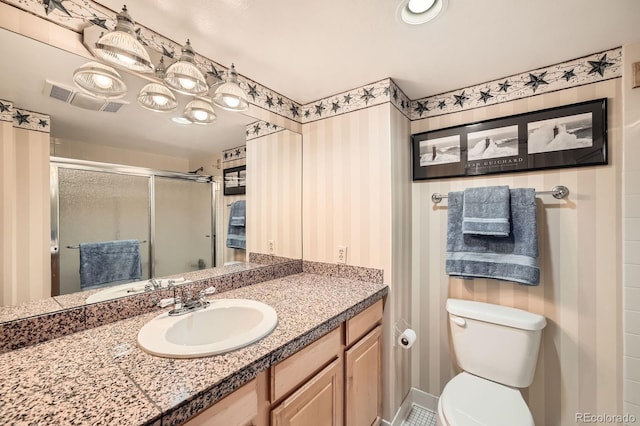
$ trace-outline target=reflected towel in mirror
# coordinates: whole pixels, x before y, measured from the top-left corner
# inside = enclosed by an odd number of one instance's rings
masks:
[[[246,230],[245,226],[246,222],[246,204],[245,200],[240,200],[233,203],[230,208],[227,238],[227,248],[246,249]]]
[[[80,274],[81,288],[84,289],[95,287],[107,283],[139,280],[141,276],[141,259],[138,240],[132,239],[130,240],[121,240],[87,243],[81,243],[79,246],[80,258]]]

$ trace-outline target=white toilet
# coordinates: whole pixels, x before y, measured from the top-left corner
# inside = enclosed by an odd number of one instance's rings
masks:
[[[534,426],[533,417],[518,388],[526,388],[531,384],[536,366],[542,330],[547,323],[543,316],[513,308],[479,302],[454,299],[448,299],[446,305],[449,316],[453,348],[458,365],[464,370],[447,383],[438,401],[438,422],[443,426]]]

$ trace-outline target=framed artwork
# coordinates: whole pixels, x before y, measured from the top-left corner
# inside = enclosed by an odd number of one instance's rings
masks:
[[[607,164],[607,98],[585,102],[463,125],[416,134],[412,135],[413,161],[413,181],[449,177],[468,176],[558,168]]]
[[[225,169],[223,171],[224,195],[241,195],[246,193],[246,165]]]

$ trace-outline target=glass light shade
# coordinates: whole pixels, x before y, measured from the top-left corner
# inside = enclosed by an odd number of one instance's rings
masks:
[[[131,70],[144,73],[154,72],[154,67],[146,50],[143,45],[139,42],[135,33],[134,23],[127,11],[126,6],[124,6],[122,12],[117,15],[117,22],[115,30],[101,36],[95,45],[94,54],[101,59],[109,63]]]
[[[232,64],[226,74],[224,82],[216,89],[213,97],[213,101],[215,105],[226,110],[233,111],[246,111],[248,108],[248,101],[247,96],[243,89],[240,87],[234,65]]]
[[[118,72],[111,67],[97,62],[90,62],[83,65],[74,71],[73,80],[75,85],[85,92],[97,97],[108,99],[115,99],[123,97],[126,93],[127,89],[125,84]]]
[[[182,50],[182,54],[179,60],[169,66],[166,70],[166,74],[164,78],[165,83],[171,88],[181,93],[185,94],[200,95],[206,93],[209,89],[205,76],[195,63],[195,54],[190,44],[188,39]]]
[[[207,124],[212,122],[216,120],[216,115],[210,103],[206,101],[201,98],[196,98],[188,103],[185,108],[184,112],[184,116],[190,120],[194,123],[199,124]]]
[[[163,85],[156,83],[150,83],[143,87],[138,95],[137,99],[141,106],[153,111],[163,112],[167,112],[175,110],[178,104],[175,95]]]

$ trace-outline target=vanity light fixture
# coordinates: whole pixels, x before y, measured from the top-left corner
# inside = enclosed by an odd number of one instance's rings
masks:
[[[85,92],[96,97],[107,99],[115,99],[123,97],[126,93],[127,88],[119,73],[112,67],[93,61],[85,64],[74,71],[73,80],[76,86]]]
[[[175,110],[178,104],[175,96],[165,85],[158,83],[149,83],[143,87],[138,95],[137,100],[141,106],[150,110],[160,112],[169,112]],[[156,68],[155,74],[161,81],[164,78],[166,70],[164,63],[163,57],[161,57],[160,61]]]
[[[210,102],[206,98],[198,97],[188,103],[185,107],[184,116],[192,122],[196,124],[207,124],[211,123],[216,120],[216,115]]]
[[[231,111],[246,111],[248,108],[248,100],[246,94],[239,84],[234,64],[227,70],[224,80],[224,83],[217,87],[214,93],[213,100],[216,106]]]
[[[120,13],[116,15],[117,23],[114,30],[102,35],[95,44],[94,54],[101,59],[109,63],[134,71],[145,73],[149,73],[154,71],[154,67],[144,46],[138,41],[134,27],[134,22],[128,13],[125,5]]]
[[[172,64],[167,68],[164,80],[169,87],[183,94],[200,95],[206,93],[209,89],[204,75],[195,62],[195,53],[190,44],[188,39],[182,49],[182,54],[178,61]]]
[[[400,15],[403,21],[408,24],[415,25],[426,23],[434,19],[442,13],[446,6],[447,0],[406,0],[401,5]]]

